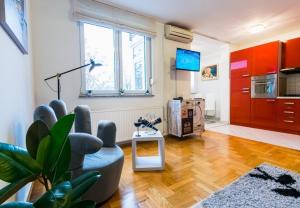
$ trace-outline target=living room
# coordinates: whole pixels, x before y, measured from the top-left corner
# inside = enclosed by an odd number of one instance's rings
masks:
[[[257,1],[211,1],[205,0],[188,2],[181,0],[172,1],[84,0],[0,0],[0,62],[2,70],[0,85],[2,92],[0,124],[0,207],[212,207],[300,207],[300,116],[299,58],[300,54],[299,2],[293,0],[265,2]],[[64,192],[51,201],[47,193]],[[150,157],[145,159],[137,155]],[[21,147],[17,152],[15,146]]]

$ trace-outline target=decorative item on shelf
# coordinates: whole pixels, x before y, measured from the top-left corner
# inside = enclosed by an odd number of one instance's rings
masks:
[[[141,117],[140,117],[137,122],[134,123],[135,127],[137,127],[137,134],[138,132],[137,136],[139,137],[140,135],[141,137],[139,129],[142,128],[147,128],[156,132],[159,130],[154,126],[161,123],[162,121],[162,119],[160,117],[155,119],[156,120],[149,121]]]
[[[60,80],[61,76],[69,73],[83,68],[86,67],[90,66],[89,71],[90,72],[95,68],[101,66],[102,66],[102,64],[96,63],[95,62],[93,59],[90,59],[90,63],[84,65],[67,71],[61,73],[57,73],[57,74],[52,76],[45,79],[44,80],[47,84],[48,85],[47,81],[52,79],[55,78],[57,79],[57,98],[60,99],[60,95],[61,89]],[[51,86],[50,88],[52,89]],[[92,94],[87,94],[90,95]]]
[[[17,46],[23,54],[28,54],[28,40],[26,10],[26,0],[0,0],[0,24],[9,36]]]
[[[201,76],[202,80],[217,80],[219,76],[218,66],[217,64],[215,65],[207,66],[202,69]]]

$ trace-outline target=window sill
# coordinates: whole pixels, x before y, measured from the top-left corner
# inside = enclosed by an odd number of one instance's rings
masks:
[[[79,98],[108,98],[106,97],[115,98],[120,98],[125,97],[123,98],[130,97],[154,97],[154,95],[152,94],[126,94],[122,95],[118,94],[93,94],[95,95],[83,94],[83,93],[79,95]]]

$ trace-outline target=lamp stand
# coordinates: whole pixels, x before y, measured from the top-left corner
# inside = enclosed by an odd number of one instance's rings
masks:
[[[56,77],[57,79],[57,97],[59,101],[61,96],[59,95],[61,94],[60,91],[61,90],[60,83],[60,79],[61,75],[59,74],[58,73]]]

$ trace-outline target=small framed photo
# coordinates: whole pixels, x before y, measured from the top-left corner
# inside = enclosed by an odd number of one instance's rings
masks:
[[[203,68],[201,72],[201,79],[204,80],[217,80],[219,76],[218,65],[216,65],[218,64],[204,67]]]

